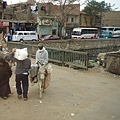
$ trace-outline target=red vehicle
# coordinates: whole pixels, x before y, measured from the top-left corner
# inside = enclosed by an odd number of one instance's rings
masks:
[[[55,35],[47,35],[39,39],[42,41],[47,40],[60,40],[59,36]]]

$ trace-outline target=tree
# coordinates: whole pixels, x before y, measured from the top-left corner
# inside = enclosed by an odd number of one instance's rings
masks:
[[[74,10],[76,9],[75,6],[74,2],[75,4],[75,2],[80,3],[80,0],[49,0],[46,2],[51,2],[55,5],[54,8],[55,8],[53,12],[52,10],[53,13],[52,14],[56,17],[56,21],[58,21],[59,25],[59,35],[61,39],[62,37],[62,30],[64,27],[66,23],[67,16]],[[79,11],[80,13],[80,9],[79,7]]]
[[[112,5],[109,3],[105,3],[105,1],[98,2],[95,0],[89,0],[91,1],[87,0],[87,4],[85,8],[84,7],[83,12],[88,13],[86,14],[95,16],[97,20],[96,21],[93,26],[94,26],[98,23],[98,19],[101,27],[102,25],[102,20],[103,14],[101,13],[108,11],[113,11],[112,7],[115,5],[110,6]]]
[[[88,2],[86,6],[83,10],[83,12],[85,12],[91,15],[97,15],[101,12],[112,11],[112,7],[114,7],[109,4],[111,3],[105,3],[105,1],[98,2],[94,0],[89,1],[89,0],[86,1]]]

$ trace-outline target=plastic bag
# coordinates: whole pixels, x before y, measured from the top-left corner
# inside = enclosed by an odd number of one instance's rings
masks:
[[[24,49],[16,49],[16,51],[14,57],[18,59],[18,60],[22,60],[26,59],[28,55],[27,48],[22,48]]]

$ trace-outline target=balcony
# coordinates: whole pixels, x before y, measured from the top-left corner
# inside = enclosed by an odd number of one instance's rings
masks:
[[[66,27],[69,28],[73,28],[78,27],[78,24],[76,23],[66,23]]]

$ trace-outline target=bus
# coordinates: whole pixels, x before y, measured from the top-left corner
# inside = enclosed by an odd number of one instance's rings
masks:
[[[120,38],[120,30],[115,30],[117,31],[113,31],[112,36],[112,38]]]
[[[108,32],[112,32],[114,28],[115,27],[102,27],[101,30],[101,32],[108,31]]]
[[[112,33],[112,32],[117,31],[119,30],[120,32],[120,27],[112,27],[108,26],[110,27],[102,27],[101,30],[104,31],[108,31]]]
[[[102,32],[106,31],[111,32],[112,36],[112,38],[120,38],[120,27],[103,27],[101,28]]]
[[[98,33],[98,28],[74,28],[73,31],[72,35],[72,39],[91,39],[96,38],[96,37]]]

